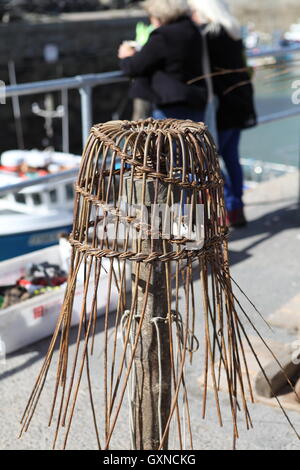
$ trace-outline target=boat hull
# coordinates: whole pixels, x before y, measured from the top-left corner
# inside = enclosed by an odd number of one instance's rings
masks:
[[[0,233],[0,261],[2,261],[41,249],[57,244],[60,233],[70,233],[72,229],[72,225],[71,224],[53,228],[21,233],[13,233],[2,235]]]

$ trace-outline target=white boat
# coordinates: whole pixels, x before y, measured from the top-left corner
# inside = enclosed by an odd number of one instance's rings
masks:
[[[46,337],[52,335],[63,303],[65,291],[65,284],[52,292],[48,292],[34,297],[4,309],[0,309],[0,354],[13,352],[25,346],[29,345]],[[6,261],[0,263],[0,285],[14,284],[24,273],[26,266],[33,263],[37,264],[47,261],[60,266],[64,266],[68,261],[68,252],[65,258],[65,252],[57,245]],[[103,267],[98,288],[97,303],[98,315],[103,315],[105,311],[109,289],[108,288],[109,277],[107,273],[111,262],[103,259]],[[84,290],[83,285],[84,272],[79,273],[76,289],[72,317],[72,325],[78,324],[80,317]],[[110,311],[114,311],[117,307],[118,292],[116,286],[112,285],[110,300]],[[91,279],[87,295],[87,305],[91,305],[93,296],[94,286],[93,282],[94,276],[91,275]]]
[[[299,22],[291,25],[289,31],[288,31],[284,34],[284,38],[286,41],[293,42],[300,42],[300,19]]]
[[[18,192],[11,192],[0,198],[0,261],[47,247],[56,243],[61,232],[70,232],[72,226],[74,193],[73,189],[74,175],[62,180],[56,181],[48,181],[44,183],[27,187]],[[81,157],[70,154],[54,152],[36,152],[12,151],[2,154],[1,159],[2,165],[0,171],[0,187],[16,184],[25,180],[14,170],[14,162],[19,164],[25,157],[28,161],[47,157],[48,165],[58,172],[58,168],[79,168]],[[11,169],[2,162],[11,162]],[[41,176],[38,172],[36,176]]]

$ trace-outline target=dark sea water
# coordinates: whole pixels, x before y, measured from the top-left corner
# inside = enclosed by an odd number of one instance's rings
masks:
[[[262,125],[254,129],[248,130],[243,132],[241,151],[242,158],[251,158],[265,161],[297,166],[299,164],[300,142],[300,113],[299,116],[286,119],[267,124]],[[264,116],[285,110],[294,109],[296,105],[292,103],[292,83],[296,80],[300,80],[300,55],[294,54],[285,61],[275,66],[265,67],[256,69],[254,81],[256,94],[256,101],[257,111],[259,116]]]

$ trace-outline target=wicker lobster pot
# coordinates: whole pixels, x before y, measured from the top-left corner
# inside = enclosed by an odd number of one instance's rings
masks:
[[[193,430],[188,403],[188,385],[185,379],[186,363],[202,351],[203,365],[202,405],[198,418],[205,416],[209,383],[213,389],[220,425],[222,420],[219,392],[220,376],[225,376],[233,423],[234,441],[238,436],[237,417],[238,409],[242,411],[248,428],[252,425],[246,399],[253,399],[243,342],[252,347],[235,306],[228,261],[227,232],[222,180],[216,148],[206,127],[200,123],[172,120],[157,121],[151,119],[137,122],[115,121],[93,126],[85,148],[76,187],[73,230],[69,240],[73,248],[71,269],[64,304],[42,369],[24,414],[22,430],[27,430],[45,382],[56,344],[60,341],[56,386],[50,420],[50,424],[57,408],[55,444],[60,431],[64,429],[64,447],[66,446],[83,373],[86,368],[95,431],[99,449],[107,449],[112,445],[120,417],[124,411],[130,424],[127,446],[136,449],[166,449],[170,431],[174,431],[176,448],[191,447]],[[101,384],[102,408],[100,414],[93,396],[93,383],[89,366],[94,347],[97,316],[97,297],[105,294],[107,298],[103,334],[101,338],[102,358],[97,367],[97,384]],[[84,274],[81,320],[78,329],[75,357],[71,360],[68,351],[73,300],[78,276],[83,270]],[[107,276],[107,292],[99,292],[97,287],[102,276]],[[188,434],[188,441],[182,438],[183,428]]]

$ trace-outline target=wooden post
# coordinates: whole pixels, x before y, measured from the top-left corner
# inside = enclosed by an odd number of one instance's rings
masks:
[[[142,313],[144,305],[146,288],[149,278],[150,269],[152,270],[144,319],[135,357],[135,366],[136,376],[134,410],[135,444],[136,450],[157,450],[169,416],[171,403],[171,364],[169,327],[167,318],[168,314],[168,305],[166,281],[166,270],[165,263],[155,261],[151,266],[145,263],[141,263],[138,272],[135,262],[132,267],[132,279],[133,291],[136,284],[135,273],[139,272],[138,285],[137,304],[135,310],[136,322]],[[160,182],[158,184],[158,195],[155,199],[155,188],[157,183],[151,180],[146,180],[145,205],[148,210],[154,202],[158,204],[166,204],[168,185]],[[149,238],[142,241],[141,246],[141,252],[150,254],[152,251],[163,252],[163,242],[161,238],[153,241]],[[142,204],[142,180],[135,180],[134,183],[132,203],[138,206]],[[131,182],[127,179],[127,198],[130,193]],[[163,450],[168,449],[168,435],[164,442]],[[158,353],[159,349],[161,353],[159,358]],[[159,332],[157,333],[156,324]]]

